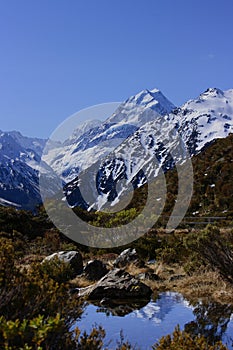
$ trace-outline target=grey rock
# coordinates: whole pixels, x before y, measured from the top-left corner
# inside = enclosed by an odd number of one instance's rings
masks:
[[[42,263],[45,261],[50,261],[56,258],[60,259],[59,260],[64,262],[70,265],[76,274],[78,274],[82,273],[83,269],[83,262],[82,255],[77,251],[59,251],[61,252],[54,253],[48,256],[44,259]]]
[[[116,268],[109,272],[103,277],[95,284],[86,288],[79,289],[79,296],[86,296],[90,300],[101,300],[104,298],[109,298],[112,300],[116,300],[145,299],[149,299],[153,291],[146,285],[123,270]]]
[[[96,259],[88,262],[84,269],[84,274],[86,278],[92,281],[94,281],[98,280],[108,273],[108,270],[106,266],[102,261]]]
[[[135,249],[129,248],[121,252],[121,253],[116,259],[113,263],[113,266],[119,268],[125,267],[126,266],[130,263],[135,262],[137,262],[139,259],[138,255]]]

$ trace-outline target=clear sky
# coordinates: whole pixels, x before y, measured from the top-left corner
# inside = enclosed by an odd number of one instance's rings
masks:
[[[210,86],[225,89],[233,88],[233,0],[227,0],[70,0],[0,0],[0,129],[5,131],[18,130],[29,136],[47,137],[63,120],[80,109],[104,102],[122,101],[143,89],[158,87],[175,105],[180,105],[188,99],[193,98]]]

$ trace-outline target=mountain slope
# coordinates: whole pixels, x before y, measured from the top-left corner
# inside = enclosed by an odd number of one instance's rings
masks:
[[[201,152],[192,157],[193,173],[194,174],[193,178],[194,182],[192,198],[187,212],[187,216],[196,218],[208,216],[225,217],[232,221],[233,217],[233,140],[233,133],[224,138],[219,138],[213,141]],[[167,193],[166,204],[161,217],[168,218],[176,201],[178,189],[177,173],[174,168],[166,173]],[[140,189],[140,194],[135,196],[134,201],[131,205],[136,208],[147,193],[146,187]]]
[[[206,148],[192,159],[194,172],[194,191],[189,210],[189,213],[197,216],[202,215],[231,216],[233,219],[233,200],[232,202],[233,194],[233,134],[231,134],[225,138],[220,138],[213,141],[210,146]]]

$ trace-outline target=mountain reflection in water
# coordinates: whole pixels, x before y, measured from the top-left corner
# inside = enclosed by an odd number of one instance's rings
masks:
[[[106,301],[101,305],[88,304],[85,309],[81,319],[76,322],[75,326],[79,327],[81,331],[85,330],[90,331],[93,325],[102,325],[106,331],[106,337],[105,342],[107,345],[111,339],[109,348],[114,349],[116,343],[120,338],[120,331],[122,330],[126,340],[128,340],[134,345],[136,344],[142,350],[151,349],[152,346],[158,339],[167,334],[172,333],[176,325],[179,324],[181,328],[194,335],[199,334],[203,335],[209,339],[210,343],[221,340],[227,345],[229,349],[233,349],[233,318],[230,317],[233,313],[233,307],[229,305],[217,303],[210,300],[202,300],[191,302],[183,298],[182,294],[171,292],[165,292],[159,294],[157,298],[144,305],[136,301],[130,303],[126,301],[123,303]]]

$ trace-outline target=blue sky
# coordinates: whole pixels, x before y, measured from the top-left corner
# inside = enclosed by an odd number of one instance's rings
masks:
[[[47,137],[63,120],[80,109],[104,102],[121,101],[145,88],[159,88],[174,104],[179,105],[210,87],[225,89],[233,88],[233,0],[227,0],[188,0],[117,0],[68,0],[0,0],[0,130],[18,130],[29,136]]]

